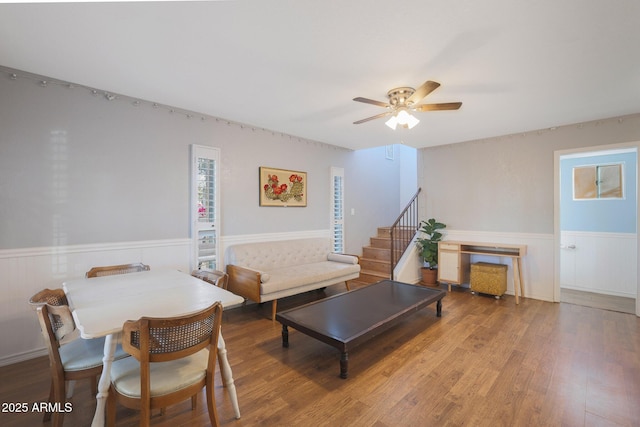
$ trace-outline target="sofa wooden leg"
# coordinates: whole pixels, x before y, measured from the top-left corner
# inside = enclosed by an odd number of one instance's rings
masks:
[[[345,281],[345,283],[347,291],[350,291],[349,281]]]
[[[277,299],[273,299],[275,300],[272,300],[272,321],[274,324],[276,319],[277,303]]]

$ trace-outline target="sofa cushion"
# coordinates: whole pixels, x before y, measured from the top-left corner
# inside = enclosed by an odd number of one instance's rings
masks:
[[[328,261],[323,261],[314,263],[290,266],[269,271],[270,277],[269,281],[261,284],[261,294],[265,295],[271,293],[332,279],[336,278],[360,271],[360,266],[356,264]]]
[[[327,260],[327,254],[331,251],[330,246],[330,239],[326,238],[306,238],[302,239],[264,242],[251,243],[234,245],[229,247],[226,258],[228,263],[260,271],[266,271],[270,273],[275,269],[291,266],[315,263]]]

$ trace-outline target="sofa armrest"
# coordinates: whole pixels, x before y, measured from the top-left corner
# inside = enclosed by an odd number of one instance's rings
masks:
[[[227,265],[226,270],[229,276],[228,287],[229,291],[250,300],[257,302],[261,302],[260,290],[261,282],[261,272],[235,265]]]
[[[328,261],[340,262],[350,264],[359,264],[359,257],[355,255],[344,254],[338,253],[329,253],[327,257]]]

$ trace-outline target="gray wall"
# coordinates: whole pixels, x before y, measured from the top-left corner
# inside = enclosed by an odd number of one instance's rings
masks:
[[[640,140],[640,113],[620,119],[607,119],[576,125],[561,126],[554,129],[528,132],[521,134],[422,149],[419,154],[421,165],[419,173],[426,203],[426,216],[435,217],[446,223],[449,229],[502,232],[543,233],[553,234],[554,227],[554,151],[636,141]]]
[[[194,144],[220,147],[222,159],[222,236],[329,229],[330,166],[345,167],[346,207],[355,209],[355,216],[347,216],[346,249],[357,254],[378,226],[387,224],[398,212],[399,162],[385,160],[384,147],[357,152],[214,118],[177,110],[172,114],[166,106],[154,107],[151,102],[142,101],[137,106],[134,99],[122,95],[110,102],[101,90],[94,94],[87,88],[50,82],[44,87],[38,83],[43,78],[19,72],[19,79],[10,79],[10,69],[0,67],[0,232],[0,249],[6,249],[180,238],[189,237],[189,145]],[[304,208],[268,208],[258,206],[258,169],[260,165],[308,172],[308,206]]]

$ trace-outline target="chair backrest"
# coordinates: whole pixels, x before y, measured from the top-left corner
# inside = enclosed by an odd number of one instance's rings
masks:
[[[62,366],[58,350],[60,346],[60,341],[66,336],[75,331],[75,323],[68,305],[60,305],[56,306],[47,304],[40,304],[36,309],[41,329],[51,361],[57,361]]]
[[[124,350],[141,362],[141,374],[144,378],[145,369],[148,378],[149,362],[159,362],[179,359],[188,356],[208,347],[209,351],[209,368],[214,369],[218,338],[222,316],[222,305],[219,301],[207,308],[190,315],[167,318],[157,318],[143,317],[135,321],[126,321],[123,327],[122,345]]]
[[[29,302],[31,305],[36,307],[44,304],[48,304],[54,306],[64,305],[68,305],[68,301],[65,294],[63,289],[49,289],[47,288],[37,293],[30,298]]]
[[[29,304],[36,308],[40,322],[41,329],[48,346],[50,345],[57,349],[59,345],[48,341],[59,341],[76,330],[76,326],[69,308],[67,299],[63,289],[49,289],[47,288],[37,293],[30,298]],[[40,310],[43,306],[45,308]]]
[[[132,264],[127,264],[108,266],[92,267],[86,274],[86,278],[92,278],[104,276],[122,274],[145,271],[150,271],[150,266],[140,263],[134,263]]]
[[[228,274],[224,272],[217,270],[193,270],[191,275],[226,290],[228,283]]]

